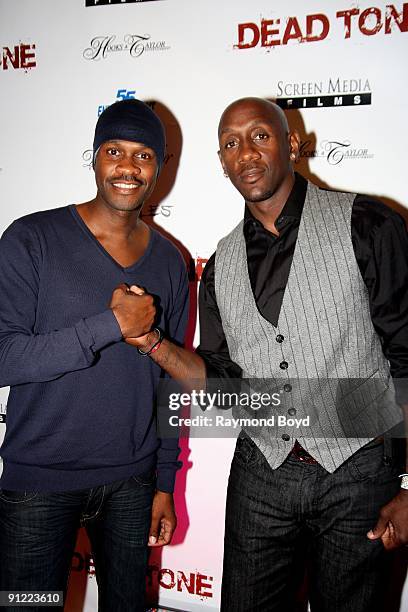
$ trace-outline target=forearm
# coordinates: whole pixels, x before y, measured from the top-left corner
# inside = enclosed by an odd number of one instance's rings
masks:
[[[203,359],[198,355],[183,348],[176,345],[167,339],[163,339],[161,344],[157,351],[153,352],[149,357],[171,376],[176,381],[184,381],[188,387],[190,380],[195,390],[198,385],[201,389],[205,387],[206,375],[206,369]],[[155,341],[155,332],[146,335],[146,341],[144,345],[139,347],[144,351],[148,351]]]
[[[36,334],[21,331],[2,329],[0,333],[0,387],[29,383],[50,381],[64,374],[89,367],[94,362],[97,351],[107,344],[121,339],[120,329],[111,311],[108,310],[100,314],[79,321],[75,326],[42,334]]]
[[[90,356],[83,350],[79,342],[74,329],[64,329],[51,334],[31,335],[14,334],[4,339],[0,344],[0,387],[29,383],[44,382],[55,379],[67,372],[81,369],[89,366],[91,362]]]

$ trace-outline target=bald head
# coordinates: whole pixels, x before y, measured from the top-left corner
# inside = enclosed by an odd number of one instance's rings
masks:
[[[260,203],[285,198],[294,181],[293,162],[298,159],[300,142],[297,132],[290,132],[285,115],[279,106],[267,99],[248,97],[234,101],[226,108],[221,117],[218,130],[219,144],[219,157],[225,173],[244,198],[247,203]]]
[[[219,138],[224,128],[224,124],[228,124],[228,120],[231,115],[239,115],[240,111],[248,109],[259,110],[265,118],[266,117],[275,128],[283,133],[288,134],[289,128],[286,116],[280,107],[271,101],[266,99],[254,97],[245,97],[232,102],[223,112],[220,119],[218,129]]]

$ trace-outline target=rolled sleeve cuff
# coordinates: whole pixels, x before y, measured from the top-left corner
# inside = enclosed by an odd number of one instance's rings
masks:
[[[121,330],[116,318],[111,309],[107,309],[107,310],[99,314],[87,318],[83,320],[92,337],[93,343],[91,348],[94,352],[98,351],[109,344],[117,342],[122,339],[122,335]]]

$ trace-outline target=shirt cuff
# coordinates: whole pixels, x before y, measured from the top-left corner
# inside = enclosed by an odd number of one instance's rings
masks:
[[[396,402],[400,405],[408,405],[408,378],[394,378],[393,380],[395,389],[396,397]]]
[[[164,469],[162,468],[157,470],[157,474],[156,489],[163,492],[170,493],[174,492],[176,474],[178,469]],[[180,465],[181,468],[181,464],[179,461]]]
[[[111,309],[108,309],[101,313],[84,319],[84,322],[91,334],[93,340],[92,349],[95,352],[112,343],[119,342],[122,338],[121,330],[116,318]]]

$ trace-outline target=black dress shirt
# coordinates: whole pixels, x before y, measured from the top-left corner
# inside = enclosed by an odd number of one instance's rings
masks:
[[[357,195],[353,204],[351,222],[351,235],[355,256],[363,279],[368,289],[371,318],[374,326],[381,340],[384,353],[390,363],[391,373],[395,380],[398,402],[408,404],[408,237],[404,220],[393,210],[369,196]],[[278,320],[295,248],[308,183],[301,175],[296,174],[293,188],[280,215],[275,224],[280,236],[272,235],[245,207],[244,228],[249,277],[256,304],[261,315],[276,327]],[[200,315],[200,344],[196,351],[205,359],[208,378],[239,378],[242,373],[241,368],[231,360],[215,295],[215,253],[207,263],[202,275],[199,295]]]

